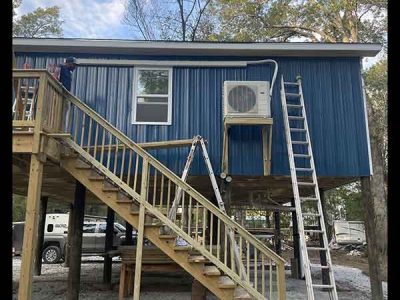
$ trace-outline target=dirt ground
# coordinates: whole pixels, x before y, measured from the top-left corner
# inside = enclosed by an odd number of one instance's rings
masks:
[[[371,298],[370,293],[369,278],[362,270],[368,268],[367,257],[348,256],[338,251],[332,251],[333,267],[338,294],[340,300],[367,300]],[[101,257],[83,257],[81,272],[80,299],[87,300],[118,300],[120,261],[115,257],[112,269],[112,286],[102,284],[103,263]],[[184,273],[143,273],[142,279],[140,300],[191,300],[191,290],[192,278]],[[42,276],[34,276],[33,285],[32,300],[51,300],[66,299],[66,292],[68,273],[68,269],[61,264],[42,264]],[[305,281],[291,278],[291,272],[288,268],[286,272],[286,282],[287,300],[293,300],[306,299],[306,292]],[[13,257],[13,299],[17,299],[18,284],[21,261],[21,257]],[[321,300],[329,300],[328,294],[316,292],[315,298]],[[215,296],[208,294],[206,299],[215,300]],[[290,257],[290,251],[285,251],[282,256]],[[383,286],[385,295],[387,295],[387,285],[385,282]],[[318,275],[316,272],[313,276]]]

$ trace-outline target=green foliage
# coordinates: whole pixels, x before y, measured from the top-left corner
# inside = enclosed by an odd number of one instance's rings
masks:
[[[15,222],[25,221],[26,201],[26,197],[24,196],[13,194],[12,203],[12,221]]]
[[[63,35],[62,28],[61,29],[62,22],[60,19],[60,10],[58,6],[52,6],[54,7],[42,8],[38,8],[34,11],[22,16],[17,20],[13,24],[13,36],[20,37],[36,38],[45,37],[49,37],[53,36],[60,37]],[[15,4],[15,5],[19,5],[20,1]],[[15,7],[13,2],[13,8]]]
[[[326,203],[326,207],[327,213],[331,219],[336,220],[341,220],[354,221],[363,220],[363,211],[361,199],[361,185],[359,181],[352,183],[327,191],[325,195]]]
[[[21,4],[22,0],[12,0],[12,5],[13,19],[16,14],[15,9],[19,7]]]
[[[388,156],[387,152],[388,146],[387,123],[387,94],[388,96],[387,87],[387,58],[382,60],[373,66],[364,73],[365,87],[368,104],[369,114],[370,119],[369,122],[369,129],[371,137],[379,147],[384,164],[384,170],[385,182],[386,180],[388,166],[387,165]]]
[[[287,41],[293,38],[304,38],[309,41],[330,42],[383,42],[387,26],[387,1],[373,0],[306,0],[302,1],[282,0],[219,0],[214,2],[213,7],[218,14],[220,23],[219,40],[248,41],[265,41],[269,40],[282,41]]]

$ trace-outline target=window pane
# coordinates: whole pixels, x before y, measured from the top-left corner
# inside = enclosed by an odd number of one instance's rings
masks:
[[[168,97],[138,97],[137,100],[138,103],[168,103]]]
[[[136,121],[139,122],[167,122],[168,120],[168,105],[164,104],[146,104],[142,103],[142,104],[138,103],[136,109]]]
[[[168,94],[168,74],[169,74],[168,70],[138,70],[138,95],[153,94]]]

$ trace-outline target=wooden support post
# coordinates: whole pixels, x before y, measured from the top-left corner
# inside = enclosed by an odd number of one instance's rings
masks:
[[[325,209],[325,194],[323,189],[319,189],[320,196],[323,213],[323,216],[326,224],[327,219],[325,218],[326,214]],[[330,284],[329,275],[329,270],[327,269],[323,269],[321,270],[322,274],[322,284],[326,284],[326,285]],[[320,259],[321,265],[326,265],[327,263],[326,251],[319,251],[320,255]],[[323,233],[319,234],[319,241],[320,247],[324,247],[323,237]],[[319,229],[321,229],[320,221],[318,221]]]
[[[132,233],[133,229],[132,225],[130,223],[126,222],[125,223],[126,227],[125,238],[125,244],[128,245],[133,245]]]
[[[192,283],[192,287],[191,300],[205,300],[206,298],[206,289],[198,280],[194,279]]]
[[[104,258],[103,277],[103,283],[110,284],[111,286],[112,264],[112,257],[107,253],[112,250],[113,245],[114,233],[114,224],[115,214],[113,210],[109,207],[107,207],[106,231],[105,242],[105,254]]]
[[[294,263],[297,265],[293,268],[297,270],[297,274],[293,274],[291,275],[296,275],[298,276],[294,276],[298,279],[302,279],[304,275],[304,273],[300,251],[300,238],[298,228],[297,218],[296,211],[292,212],[293,235],[293,239],[294,257]],[[292,207],[295,207],[294,198],[293,199],[292,197],[291,202]]]
[[[275,231],[275,252],[279,255],[281,255],[282,251],[281,250],[281,239],[280,220],[280,213],[279,211],[275,211],[274,213]]]
[[[73,232],[71,240],[70,259],[70,263],[67,284],[67,300],[75,300],[79,299],[80,277],[81,266],[82,244],[82,236],[84,217],[85,200],[86,192],[86,187],[76,180],[75,192],[74,205],[74,210],[72,222],[73,224]]]
[[[222,156],[222,160],[221,169],[223,173],[228,174],[229,172],[229,131],[228,124],[227,126],[224,122],[223,144]]]
[[[139,211],[139,216],[137,232],[137,242],[136,253],[135,270],[134,285],[133,300],[139,300],[140,296],[141,275],[142,261],[142,257],[144,234],[145,210],[145,208],[142,202],[147,201],[148,191],[149,163],[144,157],[143,162],[142,170],[141,195],[141,201]]]
[[[383,228],[388,224],[384,224],[386,219],[386,208],[385,199],[379,199],[383,203],[379,203],[376,198],[381,198],[378,196],[373,194],[371,187],[371,177],[361,177],[361,186],[364,215],[365,228],[367,244],[371,292],[371,300],[383,300],[383,294],[381,272],[381,257],[384,251],[378,251],[386,245],[379,245],[379,241],[386,239],[387,229]],[[373,192],[377,193],[380,191],[375,191]],[[381,237],[380,235],[386,235]]]
[[[48,198],[47,196],[43,196],[41,197],[40,206],[39,218],[38,233],[38,243],[36,249],[36,259],[35,264],[34,275],[38,275],[37,276],[41,275],[42,259],[43,246],[46,216]]]
[[[64,262],[63,266],[65,267],[69,267],[70,263],[70,252],[72,240],[72,237],[74,233],[74,227],[73,229],[74,221],[73,223],[74,213],[74,204],[72,203],[71,202],[70,207],[68,222],[68,226],[67,241],[65,245]]]
[[[43,163],[39,160],[38,155],[32,153],[31,159],[28,190],[27,199],[25,222],[22,256],[19,285],[18,296],[18,300],[29,300],[33,298],[31,296],[32,292],[32,280],[36,243],[37,239],[39,212],[41,189],[42,185]]]

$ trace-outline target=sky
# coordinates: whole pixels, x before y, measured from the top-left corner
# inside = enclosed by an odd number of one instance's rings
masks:
[[[64,37],[69,38],[87,38],[110,39],[133,39],[138,38],[133,30],[129,26],[125,25],[121,22],[124,12],[124,6],[125,0],[22,0],[21,6],[16,9],[17,17],[32,11],[39,7],[59,6],[60,8]]]
[[[63,32],[65,38],[82,38],[105,39],[140,39],[140,37],[134,29],[122,23],[125,7],[125,0],[22,0],[21,6],[16,9],[17,14],[17,18],[24,14],[34,11],[37,7],[48,7],[58,5],[60,8]],[[378,55],[374,58],[363,58],[363,65],[366,70],[379,60],[382,55]]]

